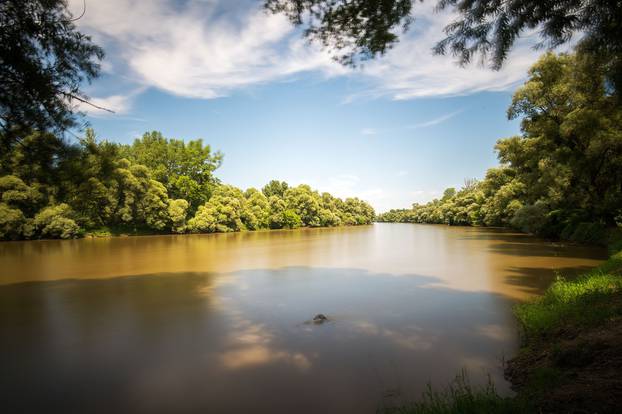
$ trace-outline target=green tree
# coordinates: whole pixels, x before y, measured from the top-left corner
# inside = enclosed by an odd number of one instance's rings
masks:
[[[172,225],[171,230],[175,233],[181,233],[185,232],[186,228],[186,217],[189,204],[186,200],[182,199],[169,200],[168,211]]]
[[[283,198],[285,192],[289,187],[287,183],[283,181],[272,180],[267,184],[262,189],[263,194],[267,197],[276,196]]]
[[[217,187],[211,199],[206,203],[199,207],[194,217],[188,221],[188,229],[192,232],[229,232],[245,230],[246,228],[242,220],[245,201],[242,191],[232,186],[224,185]]]
[[[393,211],[379,216],[383,221],[410,221],[426,223],[465,224],[483,224],[491,226],[509,226],[548,237],[563,237],[578,241],[599,240],[604,228],[618,226],[622,201],[622,109],[616,104],[607,75],[608,64],[599,57],[581,50],[577,53],[556,55],[551,53],[544,54],[529,71],[529,79],[515,93],[507,115],[511,119],[521,117],[521,135],[499,140],[495,147],[501,166],[488,170],[482,182],[468,184],[457,193],[452,189],[446,190],[442,199],[422,205],[414,205],[412,211]]]
[[[271,195],[268,200],[270,210],[270,214],[268,221],[269,228],[274,229],[288,228],[290,229],[297,228],[303,225],[301,218],[294,210],[288,209],[285,200],[275,195]]]
[[[43,200],[43,196],[36,186],[30,186],[25,184],[23,180],[13,175],[0,177],[0,198],[1,202],[10,207],[19,209],[21,211],[27,214],[31,214],[35,212],[41,204]]]
[[[345,223],[342,219],[347,213],[351,225],[369,223],[373,217],[373,208],[358,199],[344,201],[327,193],[321,195],[305,185],[290,189],[285,182],[273,181],[263,188],[271,197],[251,187],[244,192],[232,186],[219,184],[213,173],[222,156],[213,153],[199,141],[187,143],[163,138],[159,133],[147,134],[131,146],[125,146],[103,140],[99,141],[91,128],[77,144],[69,144],[52,133],[35,132],[7,146],[8,151],[0,154],[0,239],[47,238],[72,238],[94,230],[98,233],[106,228],[135,231],[206,232],[225,232],[271,228],[296,228],[302,226],[335,226]],[[169,193],[185,194],[196,201],[212,196],[194,211],[186,198],[169,198]],[[168,183],[170,191],[155,175]],[[186,158],[188,152],[195,153]],[[150,165],[140,164],[140,160]]]
[[[269,227],[270,209],[270,205],[268,199],[263,193],[253,188],[249,188],[245,193],[245,201],[243,217],[244,223],[248,230],[253,230],[267,228]]]
[[[2,173],[17,176],[25,182],[38,186],[39,191],[47,197],[62,197],[64,194],[57,194],[64,189],[63,182],[72,178],[67,176],[71,162],[79,156],[79,148],[70,145],[53,133],[35,131],[25,136],[18,142],[14,142],[6,147],[6,152],[0,154],[0,166]]]
[[[304,224],[303,223],[300,217],[294,210],[288,209],[283,212],[282,228],[293,229],[300,227]]]
[[[79,154],[71,162],[65,163],[65,169],[70,171],[63,174],[66,178],[62,185],[64,187],[65,201],[72,206],[80,218],[81,222],[88,227],[97,227],[115,224],[116,220],[115,215],[120,200],[117,198],[119,185],[117,171],[120,159],[119,148],[117,144],[106,141],[98,142],[93,129],[87,129],[84,138],[80,140]]]
[[[614,98],[608,91],[604,64],[590,54],[555,55],[550,53],[544,55],[529,71],[530,78],[514,95],[508,114],[510,118],[522,117],[522,136],[499,141],[496,148],[501,162],[516,171],[516,177],[528,188],[524,200],[526,204],[544,203],[549,210],[562,209],[567,211],[579,209],[584,211],[597,220],[602,220],[608,225],[614,225],[616,211],[622,203],[622,141],[622,110],[614,104]]]
[[[80,228],[73,218],[74,214],[71,208],[66,204],[63,203],[58,205],[46,207],[36,214],[33,221],[33,225],[36,233],[43,237],[50,238],[58,238],[67,239],[77,237],[80,233]]]
[[[321,226],[320,209],[321,211],[321,199],[318,193],[314,191],[307,185],[301,185],[287,189],[284,194],[284,198],[287,210],[291,210],[299,216],[304,226],[315,227]]]
[[[168,212],[169,199],[165,187],[159,182],[152,179],[148,168],[142,165],[134,164],[127,160],[121,159],[115,172],[116,180],[116,195],[115,200],[119,200],[115,212],[115,219],[122,223],[137,226],[145,226],[152,229],[159,230],[166,228],[169,219]]]
[[[371,224],[375,217],[375,213],[372,207],[365,202],[357,198],[347,198],[341,211],[342,217],[341,219],[344,224],[351,225],[356,225]]]
[[[131,146],[124,148],[124,153],[134,162],[147,166],[151,171],[154,179],[164,184],[171,198],[184,198],[189,202],[192,211],[208,200],[219,182],[213,172],[221,165],[223,156],[220,152],[212,153],[210,145],[204,145],[201,139],[186,142],[178,139],[167,139],[160,132],[154,131],[144,134],[142,138],[135,140]]]
[[[11,207],[5,203],[1,202],[0,205],[0,239],[5,240],[16,240],[24,237],[24,226],[26,223],[26,218],[20,209]]]

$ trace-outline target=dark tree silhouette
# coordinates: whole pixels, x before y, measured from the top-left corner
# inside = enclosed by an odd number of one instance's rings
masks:
[[[65,0],[1,0],[0,5],[0,124],[5,139],[22,137],[30,130],[63,130],[75,126],[78,114],[77,106],[80,102],[90,104],[80,87],[99,75],[100,68],[99,62],[103,57],[104,51],[92,42],[90,37],[79,32],[74,25],[75,20],[69,11]]]
[[[470,62],[477,54],[495,70],[501,67],[514,43],[527,29],[539,30],[542,47],[553,47],[568,42],[575,34],[582,39],[581,46],[596,54],[605,55],[611,60],[611,75],[616,85],[622,85],[620,78],[620,53],[622,49],[622,1],[616,0],[438,0],[436,6],[438,10],[449,9],[457,13],[457,19],[445,28],[445,38],[439,37],[439,42],[433,50],[438,54],[452,53],[463,64]],[[285,13],[294,24],[306,27],[305,35],[337,53],[335,57],[342,63],[354,65],[359,61],[382,55],[399,40],[399,31],[408,29],[412,19],[411,12],[417,0],[265,0],[265,8],[274,13]]]

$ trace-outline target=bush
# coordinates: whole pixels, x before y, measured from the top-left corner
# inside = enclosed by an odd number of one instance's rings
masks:
[[[217,222],[216,220],[214,208],[210,206],[207,203],[199,207],[194,217],[189,220],[187,225],[187,229],[191,232],[196,233],[208,233],[216,231],[216,226]]]
[[[19,178],[12,175],[0,177],[0,201],[13,208],[18,208],[27,214],[32,213],[36,210],[43,197],[39,190],[34,186],[30,186],[26,184]]]
[[[291,210],[285,210],[283,213],[283,228],[285,228],[294,229],[299,227],[302,226],[302,220],[298,214],[295,211]]]
[[[578,243],[593,244],[599,244],[603,245],[607,243],[608,236],[606,227],[602,223],[584,222],[576,224],[571,223],[567,225],[562,232],[561,237],[563,239]]]
[[[18,209],[12,208],[4,203],[0,203],[0,239],[9,240],[15,240],[21,238],[23,235],[23,227],[26,221],[23,213]]]
[[[171,230],[176,233],[183,233],[186,229],[186,216],[189,204],[186,200],[182,199],[169,200],[168,211],[172,225]]]
[[[81,230],[77,223],[73,219],[73,213],[71,209],[68,205],[63,203],[55,206],[44,207],[34,218],[33,223],[36,233],[43,237],[68,239],[77,237],[81,234]]]
[[[512,226],[526,233],[537,234],[541,232],[547,221],[547,212],[545,206],[539,203],[531,205],[526,205],[519,208],[514,214],[510,222]]]

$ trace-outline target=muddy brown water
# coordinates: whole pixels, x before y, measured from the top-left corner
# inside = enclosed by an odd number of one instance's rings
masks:
[[[558,272],[569,277],[597,265],[607,255],[602,249],[561,245],[502,230],[407,224],[377,224],[360,227],[202,235],[162,236],[0,243],[0,402],[4,412],[159,413],[367,413],[417,397],[429,383],[440,388],[465,368],[474,384],[483,384],[489,374],[502,394],[511,392],[502,375],[502,360],[513,355],[518,345],[517,328],[511,312],[512,304],[543,292]],[[329,321],[318,325],[307,322],[320,312],[328,316]]]

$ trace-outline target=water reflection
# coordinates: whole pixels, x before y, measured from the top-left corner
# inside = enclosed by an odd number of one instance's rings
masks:
[[[504,389],[500,369],[501,356],[514,351],[515,341],[507,299],[486,293],[464,292],[431,286],[438,279],[415,275],[380,274],[354,269],[304,268],[246,270],[226,275],[191,273],[134,276],[99,280],[75,280],[14,284],[0,287],[0,331],[10,334],[0,346],[4,374],[0,384],[11,412],[45,410],[93,412],[131,411],[136,412],[373,412],[388,390],[399,390],[402,398],[418,394],[429,380],[441,384],[463,366],[470,367],[477,381],[483,380],[485,372],[491,372]],[[320,325],[303,323],[320,310],[329,314],[331,322]]]
[[[502,392],[508,391],[501,372],[501,359],[514,353],[517,341],[511,303],[540,291],[552,280],[556,268],[568,274],[593,266],[605,254],[602,250],[555,245],[521,235],[490,229],[460,229],[437,226],[377,225],[369,227],[199,236],[169,236],[0,244],[0,355],[2,400],[8,412],[225,412],[229,413],[266,412],[373,412],[383,402],[417,397],[428,381],[443,385],[465,366],[476,383],[484,381],[489,372]],[[330,322],[319,325],[304,323],[320,312],[329,315]]]
[[[424,274],[438,278],[444,286],[473,291],[485,290],[521,299],[540,292],[553,281],[555,270],[561,269],[570,276],[598,264],[607,254],[603,249],[555,244],[524,235],[496,229],[398,224],[377,224],[369,226],[343,228],[200,235],[134,237],[61,241],[12,242],[0,243],[0,284],[44,280],[105,278],[144,274],[192,272],[226,273],[251,269],[265,269],[298,266],[365,269],[372,272],[400,274]]]

